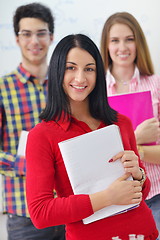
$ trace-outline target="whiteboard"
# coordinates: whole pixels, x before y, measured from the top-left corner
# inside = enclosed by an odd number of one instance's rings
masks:
[[[160,16],[159,12],[160,6],[160,0],[136,0],[132,1],[124,0],[58,0],[41,0],[34,2],[39,2],[50,7],[55,17],[55,27],[54,42],[50,48],[48,58],[48,62],[55,46],[60,39],[68,34],[77,33],[83,33],[91,37],[98,47],[99,49],[100,41],[100,37],[103,25],[107,18],[112,14],[118,11],[128,11],[136,17],[142,27],[147,39],[156,73],[160,75],[160,33],[159,28]],[[13,14],[16,8],[20,5],[30,3],[34,1],[18,0],[6,0],[2,2],[1,0],[0,5],[0,57],[0,76],[15,69],[21,60],[20,50],[16,44],[13,30],[12,21]]]

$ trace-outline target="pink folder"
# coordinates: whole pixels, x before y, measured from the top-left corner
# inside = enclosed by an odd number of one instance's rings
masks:
[[[145,120],[153,117],[153,109],[152,105],[151,92],[149,91],[146,91],[142,92],[138,92],[134,93],[124,94],[109,96],[108,99],[109,103],[112,108],[116,110],[120,113],[130,118],[132,122],[134,130],[136,129],[137,125],[138,125]]]

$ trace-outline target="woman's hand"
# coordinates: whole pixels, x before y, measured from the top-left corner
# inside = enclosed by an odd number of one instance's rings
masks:
[[[112,158],[112,161],[116,161],[117,159],[121,159],[121,161],[125,170],[126,173],[130,173],[134,179],[139,180],[142,178],[142,173],[139,167],[138,156],[133,152],[135,151],[125,151],[121,152],[116,155]]]
[[[111,206],[112,205],[124,205],[138,203],[142,200],[142,188],[139,181],[137,181],[127,180],[130,175],[129,173],[125,174],[112,183],[106,190],[106,196],[109,197]]]
[[[141,202],[142,198],[142,187],[139,181],[134,180],[128,180],[130,173],[127,173],[125,174],[113,182],[109,187],[104,190],[100,192],[94,193],[89,195],[91,202],[94,213],[95,212],[105,207],[113,205],[123,205],[134,204],[138,204]]]
[[[150,143],[152,142],[156,142],[160,136],[160,126],[159,121],[155,118],[151,118],[144,121],[136,127],[135,133],[137,145],[142,144]]]
[[[140,203],[142,199],[142,187],[140,181],[137,181],[142,179],[142,173],[139,167],[138,156],[133,152],[135,151],[123,151],[114,156],[109,162],[111,163],[119,159],[121,159],[121,161],[124,167],[126,173],[111,184],[105,190],[90,195],[90,197],[93,209],[94,212],[99,210],[105,207],[113,205],[125,205],[137,203]],[[128,180],[129,176],[133,175],[131,176],[135,179],[133,180]]]

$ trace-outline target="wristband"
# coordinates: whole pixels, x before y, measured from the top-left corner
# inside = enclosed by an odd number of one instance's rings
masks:
[[[142,186],[143,184],[144,183],[146,179],[146,175],[144,169],[143,168],[139,168],[142,173],[142,178],[139,180],[138,180],[141,184]]]

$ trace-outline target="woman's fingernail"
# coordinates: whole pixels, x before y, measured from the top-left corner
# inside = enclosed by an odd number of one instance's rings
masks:
[[[111,159],[107,162],[113,162],[113,159]]]

